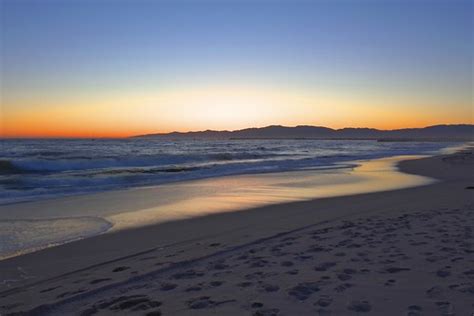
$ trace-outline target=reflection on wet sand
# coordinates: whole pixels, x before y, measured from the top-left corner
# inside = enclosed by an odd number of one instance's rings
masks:
[[[397,172],[396,163],[415,156],[396,157],[365,161],[357,161],[350,164],[345,164],[335,169],[311,169],[299,171],[222,177],[167,184],[151,187],[116,191],[0,206],[0,222],[3,226],[0,236],[5,241],[0,249],[0,258],[12,256],[33,251],[78,239],[87,238],[107,231],[114,231],[223,212],[243,210],[266,205],[328,197],[397,189],[427,184],[435,180],[423,177]],[[19,232],[14,228],[26,221],[30,223],[29,230]],[[61,222],[73,223],[62,228],[57,225]],[[8,240],[3,236],[10,236]]]
[[[221,212],[242,210],[264,205],[311,199],[399,189],[433,183],[433,179],[399,172],[396,166],[399,161],[410,158],[417,158],[414,156],[399,156],[367,161],[358,161],[344,168],[327,170],[308,170],[277,173],[246,175],[208,179],[165,185],[147,189],[151,190],[146,194],[152,194],[157,204],[149,208],[116,214],[106,217],[110,221],[114,223],[114,230],[139,226],[173,220],[205,215]]]

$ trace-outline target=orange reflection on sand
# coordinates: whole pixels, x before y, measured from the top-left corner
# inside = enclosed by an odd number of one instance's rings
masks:
[[[376,160],[355,162],[360,166],[353,168],[343,168],[336,170],[311,170],[264,174],[234,176],[192,181],[174,184],[164,185],[149,189],[153,192],[156,198],[164,193],[162,204],[146,209],[112,215],[106,218],[115,224],[114,230],[124,228],[212,214],[217,213],[247,209],[267,205],[321,198],[390,190],[429,184],[435,180],[424,177],[397,172],[396,163],[409,157],[407,155]]]

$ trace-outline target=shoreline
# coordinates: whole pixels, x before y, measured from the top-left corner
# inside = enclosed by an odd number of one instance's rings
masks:
[[[473,203],[472,192],[466,189],[473,183],[472,175],[465,169],[473,166],[471,160],[465,161],[459,158],[463,153],[440,156],[400,162],[399,167],[403,172],[436,178],[441,181],[428,185],[388,191],[327,198],[258,207],[244,212],[236,212],[224,213],[181,221],[168,223],[102,235],[97,238],[91,238],[22,256],[0,261],[0,267],[6,276],[19,277],[24,279],[10,287],[0,291],[0,302],[4,306],[22,302],[4,311],[26,310],[34,308],[47,301],[48,308],[58,308],[64,305],[64,298],[68,297],[70,302],[81,301],[107,291],[127,286],[144,278],[154,276],[168,269],[175,270],[185,262],[192,264],[213,256],[231,253],[254,244],[259,244],[283,235],[289,235],[313,225],[318,226],[343,219],[373,214],[382,215],[400,213],[400,209],[413,210],[448,207]],[[41,292],[51,285],[60,281],[64,287],[75,287],[71,279],[77,279],[81,272],[108,279],[91,285],[75,294],[71,291],[63,297],[52,297],[54,290]],[[155,248],[142,247],[142,251],[131,255],[131,250],[139,240],[144,241],[154,240]],[[133,271],[121,273],[110,272],[111,268],[118,265],[130,266]],[[158,264],[147,257],[162,258],[173,258]],[[100,262],[85,269],[87,262]],[[66,273],[64,265],[75,271]],[[79,261],[72,264],[69,255]],[[211,234],[202,234],[207,231],[215,231]],[[41,281],[37,276],[42,275]]]
[[[384,191],[428,184],[434,180],[427,177],[407,175],[399,172],[396,166],[399,161],[424,157],[408,155],[342,162],[329,169],[315,168],[273,173],[264,173],[224,176],[151,186],[117,190],[6,205],[0,206],[0,226],[5,231],[15,224],[19,225],[30,224],[29,230],[33,230],[35,223],[49,223],[57,230],[61,222],[72,222],[64,236],[52,230],[49,234],[53,237],[36,244],[1,254],[0,261],[80,240],[86,239],[127,229],[139,229],[147,226],[182,220],[224,212],[244,212],[251,209],[285,203],[356,194]],[[47,227],[42,227],[41,235],[48,234]],[[89,222],[90,227],[81,227],[82,222]],[[7,214],[15,214],[14,219]],[[246,189],[250,184],[253,189]]]
[[[383,146],[379,148],[370,141],[371,146],[377,147],[375,151],[360,152],[353,158],[345,155],[323,156],[318,158],[317,152],[313,158],[297,159],[295,163],[291,158],[280,160],[265,159],[261,161],[247,160],[239,156],[235,157],[220,153],[208,155],[209,161],[200,163],[170,165],[160,167],[160,162],[155,168],[145,167],[142,171],[138,165],[127,166],[126,159],[122,161],[118,158],[116,169],[114,169],[114,163],[110,162],[110,166],[99,158],[84,162],[80,160],[59,160],[57,165],[53,160],[44,160],[44,157],[35,159],[28,163],[14,158],[6,158],[2,161],[7,170],[7,174],[12,171],[23,173],[25,184],[34,180],[29,172],[38,171],[47,171],[46,180],[36,183],[35,188],[39,189],[43,188],[42,183],[56,176],[60,178],[64,175],[55,171],[67,170],[68,163],[75,170],[70,177],[68,176],[60,181],[65,181],[65,189],[60,189],[53,181],[51,189],[46,186],[45,190],[25,190],[9,191],[0,197],[2,206],[41,201],[56,200],[73,196],[84,196],[103,193],[177,183],[195,180],[202,180],[230,176],[286,172],[310,169],[336,169],[342,164],[357,160],[371,160],[400,155],[416,155],[441,153],[446,148],[456,148],[462,143],[445,143],[441,146],[418,146],[414,148],[410,145],[392,148],[392,146]],[[144,176],[149,172],[159,172],[159,169],[170,171],[152,179],[147,177],[136,183],[138,176]],[[119,180],[126,175],[124,174],[115,180],[115,173],[128,171],[132,172],[132,178]],[[85,186],[68,186],[69,181],[76,181],[85,180]],[[225,158],[222,165],[218,158],[215,164],[208,165],[215,155]],[[84,163],[90,167],[98,167],[97,172],[86,172],[87,168],[80,167]],[[265,157],[268,153],[264,150],[257,153],[255,157]],[[296,157],[302,158],[305,151],[298,153],[298,146],[296,146]],[[175,173],[181,169],[186,170],[196,169],[191,172]],[[95,179],[99,174],[106,177],[100,181],[101,177]],[[137,157],[132,157],[130,162],[136,161]],[[191,157],[198,155],[197,153],[191,153]],[[109,173],[108,167],[112,168]],[[94,183],[99,186],[91,185]]]

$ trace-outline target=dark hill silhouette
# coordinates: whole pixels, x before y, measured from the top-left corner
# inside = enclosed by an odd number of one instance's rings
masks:
[[[179,132],[151,134],[134,136],[136,138],[186,139],[373,139],[390,141],[399,140],[474,140],[474,125],[468,124],[460,124],[458,125],[438,125],[421,128],[413,128],[390,130],[381,130],[370,128],[353,128],[333,129],[325,127],[301,125],[294,127],[290,127],[275,125],[259,128],[249,128],[232,131],[217,131],[211,130],[191,132]]]

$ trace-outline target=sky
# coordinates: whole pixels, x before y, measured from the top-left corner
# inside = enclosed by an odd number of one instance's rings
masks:
[[[334,0],[330,1],[238,0],[221,1],[181,0],[170,1],[158,0],[0,0],[1,28],[0,137],[120,137],[146,133],[211,129],[228,130],[277,124],[290,126],[313,125],[333,127],[369,127],[388,129],[444,124],[473,123],[473,1],[467,0]]]

